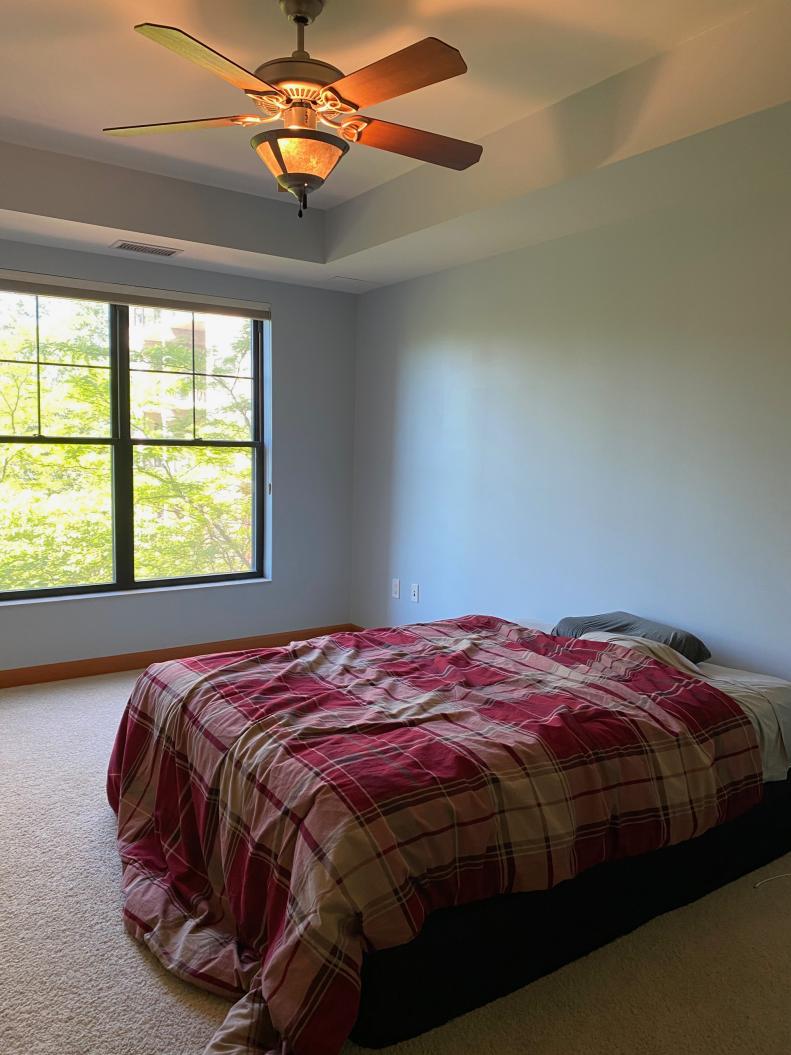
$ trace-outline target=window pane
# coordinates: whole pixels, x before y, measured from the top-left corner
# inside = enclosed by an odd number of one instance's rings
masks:
[[[130,306],[129,311],[129,346],[131,366],[160,371],[193,371],[192,347],[192,313],[152,307]]]
[[[12,363],[0,362],[0,434],[9,435],[27,435],[36,434],[38,430],[37,384],[37,370],[35,364]]]
[[[193,439],[193,377],[189,375],[132,371],[130,375],[131,423],[132,435],[137,438]]]
[[[36,361],[36,296],[4,292],[0,292],[0,359],[7,359],[23,361]]]
[[[195,379],[196,409],[196,435],[202,439],[247,440],[252,439],[252,384],[249,378],[213,377],[197,375]]]
[[[108,365],[110,352],[109,305],[92,301],[83,301],[52,297],[39,297],[39,339],[40,359],[45,362]]]
[[[250,449],[157,447],[135,446],[134,451],[134,510],[135,573],[136,579],[155,579],[253,571],[253,458]]]
[[[0,591],[11,591],[108,583],[113,581],[111,449],[107,446],[32,444],[0,444]]]
[[[237,317],[196,313],[194,317],[195,369],[198,373],[251,377],[251,346],[252,322],[248,319],[241,319]]]
[[[41,389],[41,427],[43,435],[56,436],[104,437],[111,435],[110,382],[110,370],[100,368],[42,365],[40,369]]]

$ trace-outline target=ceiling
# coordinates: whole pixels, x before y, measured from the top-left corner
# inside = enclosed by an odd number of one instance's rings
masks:
[[[280,13],[276,0],[113,0],[84,0],[79,5],[58,0],[4,0],[0,52],[0,136],[2,140],[251,194],[277,198],[275,184],[248,146],[249,133],[239,127],[118,141],[101,135],[101,126],[167,121],[248,111],[247,100],[236,90],[131,31],[134,23],[147,20],[178,26],[251,69],[268,58],[290,53],[294,46],[293,28]],[[308,30],[307,46],[313,54],[349,72],[427,35],[438,36],[461,49],[469,67],[467,75],[370,109],[379,117],[477,141],[756,7],[755,0],[441,0],[329,0],[323,16]],[[409,160],[361,146],[354,147],[325,187],[311,199],[311,207],[327,209],[352,200],[421,166]]]
[[[145,10],[138,0],[89,0],[69,8],[52,0],[5,0],[0,42],[0,268],[51,274],[58,248],[64,276],[81,260],[98,271],[139,266],[113,245],[119,239],[172,246],[179,255],[150,267],[150,284],[179,289],[187,267],[359,292],[670,206],[688,208],[743,191],[791,194],[791,0],[411,0],[332,0],[310,33],[310,50],[348,72],[431,33],[461,47],[469,73],[370,110],[383,117],[478,141],[484,146],[481,162],[460,173],[354,145],[300,221],[291,198],[281,195],[237,128],[124,141],[101,136],[100,126],[237,113],[242,94],[131,31],[133,23],[147,18],[180,26],[248,67],[292,49],[292,32],[274,0],[164,0]]]

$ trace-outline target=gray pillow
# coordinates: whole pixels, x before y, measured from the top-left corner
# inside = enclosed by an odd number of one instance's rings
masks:
[[[621,633],[644,638],[669,645],[692,662],[697,664],[710,658],[711,652],[703,642],[693,634],[681,629],[642,618],[628,612],[617,611],[586,616],[563,618],[555,627],[552,633],[559,636],[578,637],[590,632],[602,632]]]

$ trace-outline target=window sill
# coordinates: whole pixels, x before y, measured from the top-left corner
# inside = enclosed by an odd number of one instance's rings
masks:
[[[199,590],[209,590],[219,588],[236,588],[267,585],[272,582],[271,577],[263,577],[215,582],[177,584],[130,590],[106,591],[92,593],[72,594],[34,598],[7,599],[0,602],[0,611],[8,607],[16,607],[26,605],[46,605],[62,602],[83,602],[111,598],[148,596],[157,594]]]

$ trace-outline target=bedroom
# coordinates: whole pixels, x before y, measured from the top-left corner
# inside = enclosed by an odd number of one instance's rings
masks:
[[[151,664],[213,653],[266,649],[267,671],[302,654],[291,642],[331,635],[322,655],[338,689],[344,662],[435,694],[444,707],[456,695],[394,665],[418,662],[420,649],[392,641],[372,660],[363,628],[425,626],[477,615],[509,621],[530,681],[545,661],[543,636],[567,616],[620,610],[689,632],[705,644],[709,660],[644,654],[651,637],[558,644],[554,664],[642,656],[656,676],[708,688],[759,739],[762,803],[692,839],[657,834],[678,845],[585,869],[574,879],[533,884],[529,905],[486,917],[491,891],[471,897],[461,923],[436,912],[415,960],[405,939],[365,956],[360,1017],[347,1048],[400,1040],[399,1052],[744,1052],[784,1055],[791,1049],[791,1016],[779,977],[788,958],[790,838],[780,778],[791,676],[789,426],[791,9],[786,2],[583,3],[335,0],[303,30],[306,50],[348,73],[429,37],[458,48],[468,71],[371,105],[371,115],[483,146],[480,160],[459,171],[355,143],[299,213],[238,127],[117,138],[102,128],[236,113],[239,91],[132,28],[148,19],[180,28],[248,69],[294,50],[295,30],[275,3],[84,4],[68,11],[46,0],[7,11],[0,72],[0,282],[3,358],[0,457],[24,468],[0,482],[0,728],[3,1050],[22,1052],[215,1052],[231,1001],[165,972],[125,917],[116,819],[104,786],[135,678]],[[463,624],[435,647],[458,669],[498,628]],[[198,477],[197,503],[161,476],[191,457],[215,469]],[[523,964],[508,933],[530,934],[547,928]],[[23,376],[28,393],[11,416],[6,387]],[[87,378],[103,425],[85,431]],[[176,250],[172,257],[113,248],[119,241]],[[647,898],[623,914],[617,900],[638,888]],[[244,345],[241,368],[211,365]],[[607,900],[594,925],[584,909]],[[759,673],[747,683],[721,668]]]

